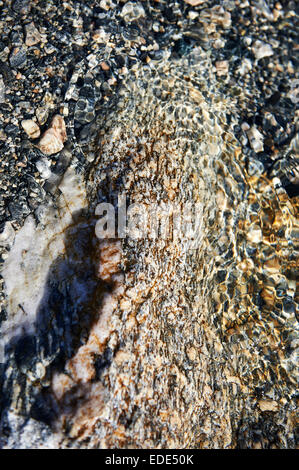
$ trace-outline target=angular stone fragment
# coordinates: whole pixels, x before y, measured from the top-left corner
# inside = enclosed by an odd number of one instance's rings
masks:
[[[264,150],[263,141],[263,136],[254,125],[247,131],[247,135],[251,146],[253,150],[257,153],[261,152]]]
[[[48,179],[51,176],[50,163],[47,158],[43,158],[39,160],[38,160],[36,164],[36,166],[40,174],[44,179]]]
[[[128,22],[132,22],[137,20],[142,17],[145,17],[145,12],[143,6],[139,3],[127,2],[122,9],[121,15],[127,23]]]
[[[226,76],[228,73],[229,68],[229,64],[228,61],[224,61],[226,60],[222,61],[217,61],[216,64],[215,63],[217,75],[222,76]]]
[[[12,244],[14,240],[15,234],[15,232],[11,222],[10,223],[9,221],[5,223],[3,230],[0,234],[0,246],[8,246]]]
[[[241,63],[240,68],[239,66],[238,70],[241,76],[243,76],[245,75],[252,70],[252,63],[250,59],[244,58]]]
[[[51,123],[50,127],[44,134],[40,140],[38,146],[41,151],[46,155],[51,155],[60,152],[63,148],[67,137],[65,124],[63,117],[59,115],[55,115]]]
[[[100,7],[105,10],[107,11],[111,9],[115,8],[115,4],[110,0],[101,0],[100,3]]]
[[[254,227],[250,227],[250,229],[247,234],[247,239],[252,243],[260,243],[262,240],[262,232],[260,228],[258,227],[252,226]]]
[[[206,9],[201,12],[200,17],[205,18],[207,18],[209,22],[213,23],[215,25],[221,25],[224,29],[230,28],[231,24],[231,16],[230,12],[225,10],[222,6],[217,5],[210,9]]]
[[[256,40],[252,47],[252,50],[257,60],[259,60],[265,57],[268,57],[273,55],[273,50],[271,46],[272,45],[266,44],[266,43],[259,40]]]
[[[41,125],[45,124],[48,118],[49,113],[49,109],[45,106],[41,106],[36,109],[36,113],[35,113],[38,120]]]
[[[38,30],[35,26],[33,22],[29,24],[28,24],[25,26],[26,36],[25,42],[26,46],[30,46],[28,47],[35,45],[41,41],[41,36]]]
[[[9,59],[11,67],[16,68],[21,68],[26,64],[27,58],[26,53],[26,49],[23,45],[22,47],[15,47],[12,52]]]

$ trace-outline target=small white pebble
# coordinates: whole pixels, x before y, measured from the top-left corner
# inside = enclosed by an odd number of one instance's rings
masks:
[[[27,119],[26,120],[22,120],[21,124],[28,137],[32,139],[38,138],[40,135],[40,129],[36,122],[32,121],[34,120]]]
[[[47,179],[51,176],[50,164],[48,160],[44,158],[42,158],[36,162],[36,166],[42,178]]]
[[[263,136],[254,125],[247,131],[247,135],[252,149],[257,153],[261,152],[264,150],[263,143],[264,138]]]
[[[256,40],[252,47],[252,50],[257,60],[259,60],[265,57],[268,57],[273,55],[273,50],[271,46],[271,45],[268,44],[259,40]]]

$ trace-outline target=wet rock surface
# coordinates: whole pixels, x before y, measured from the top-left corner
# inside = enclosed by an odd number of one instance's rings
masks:
[[[0,318],[1,394],[0,442],[2,447],[179,448],[294,448],[298,446],[296,426],[296,349],[298,345],[298,127],[296,63],[296,2],[201,2],[197,1],[161,2],[96,2],[68,1],[2,2],[0,57],[1,232],[0,237],[2,285]],[[196,233],[196,248],[186,250],[185,240],[120,238],[100,240],[95,235],[97,203],[107,202],[115,206],[119,194],[126,192],[127,204],[138,203],[147,206],[170,202],[176,207],[197,202],[203,217]]]

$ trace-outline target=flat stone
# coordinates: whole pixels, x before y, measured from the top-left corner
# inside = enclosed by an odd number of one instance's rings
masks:
[[[279,408],[277,402],[276,402],[272,400],[260,400],[259,403],[259,407],[261,410],[262,411],[270,411],[274,412],[278,411]]]
[[[20,68],[24,66],[27,60],[26,51],[25,47],[21,46],[23,47],[18,47],[14,48],[11,54],[9,59],[11,67],[16,68]]]
[[[203,3],[205,3],[205,0],[184,0],[185,2],[186,3],[192,6],[197,6]]]

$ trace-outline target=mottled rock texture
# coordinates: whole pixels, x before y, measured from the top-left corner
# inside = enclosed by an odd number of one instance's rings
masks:
[[[17,236],[3,270],[10,300],[10,341],[6,348],[8,357],[4,378],[2,401],[8,411],[31,418],[25,427],[35,420],[47,425],[42,445],[112,447],[286,447],[294,447],[295,405],[295,288],[296,261],[294,257],[297,209],[296,200],[290,200],[277,181],[247,174],[241,148],[233,134],[233,122],[226,122],[227,110],[234,110],[235,102],[220,94],[210,75],[210,61],[198,49],[182,59],[162,62],[158,67],[139,68],[127,78],[115,108],[96,120],[99,131],[93,144],[96,157],[85,174],[78,174],[71,166],[58,186],[55,205],[41,209],[39,223],[27,221]],[[97,201],[116,205],[118,193],[126,193],[128,203],[141,203],[147,206],[172,202],[175,207],[192,202],[202,209],[201,223],[196,232],[197,248],[186,250],[185,239],[157,238],[97,240],[95,233]],[[30,237],[29,223],[35,226]]]
[[[263,161],[262,135],[258,129],[252,137],[259,140],[255,155],[248,157],[240,141],[240,103],[251,103],[247,95],[243,99],[237,84],[231,94],[232,85],[220,83],[208,48],[194,44],[189,48],[178,43],[174,55],[167,50],[134,64],[115,89],[115,79],[109,78],[99,92],[95,55],[88,58],[88,75],[83,79],[82,62],[73,72],[65,90],[65,109],[73,109],[75,125],[65,129],[62,116],[55,118],[43,131],[47,146],[41,149],[47,155],[59,153],[56,173],[47,172],[44,199],[15,233],[11,225],[6,225],[0,241],[8,246],[2,269],[6,299],[6,314],[1,317],[0,347],[5,353],[1,369],[1,399],[0,444],[6,448],[65,448],[294,448],[299,445],[296,424],[296,392],[297,388],[296,351],[298,344],[298,196],[287,194],[278,176],[292,173],[282,166],[299,153],[295,133],[283,144],[281,170],[273,164],[267,173]],[[196,244],[189,246],[186,239],[188,227],[182,226],[179,237],[164,236],[161,230],[155,239],[147,220],[142,223],[148,235],[137,239],[127,236],[101,240],[96,235],[98,203],[110,203],[116,208],[119,194],[124,194],[127,206],[136,202],[147,207],[172,205],[171,230],[176,209],[195,204],[201,216],[194,237]],[[216,27],[228,29],[232,26],[231,14],[218,6],[200,12],[207,36],[217,40]],[[121,4],[121,16],[131,27],[128,42],[134,42],[138,22],[147,26],[147,11],[140,2]],[[41,125],[47,121],[48,110],[45,104],[37,118]],[[100,29],[96,37],[108,46],[108,33]],[[101,58],[101,70],[108,73],[109,65]],[[94,104],[102,92],[105,96],[98,109]],[[198,40],[202,36],[188,27],[187,31]],[[77,21],[79,45],[81,26],[80,17]],[[243,129],[255,128],[255,122],[249,122]],[[202,2],[189,1],[194,7]]]

